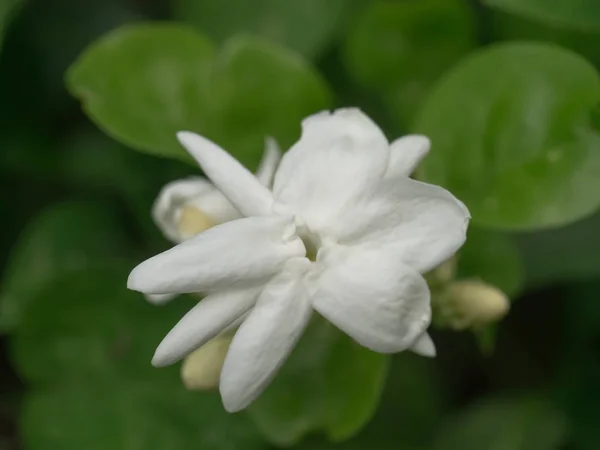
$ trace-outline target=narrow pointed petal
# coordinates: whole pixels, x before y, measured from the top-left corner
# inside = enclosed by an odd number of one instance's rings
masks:
[[[408,135],[393,141],[390,147],[390,156],[388,168],[386,173],[386,177],[395,176],[410,176],[414,171],[422,159],[428,154],[430,147],[430,141],[426,136],[418,135]]]
[[[376,248],[368,250],[355,250],[344,248],[325,248],[319,255],[318,263],[323,265],[323,272],[317,282],[317,287],[311,299],[314,307],[318,312],[360,344],[372,350],[382,353],[393,353],[408,349],[425,330],[431,321],[430,294],[427,284],[421,275],[400,261],[397,255],[389,252],[384,248]]]
[[[177,244],[190,237],[182,235],[179,225],[181,210],[187,206],[193,206],[209,217],[213,224],[218,224],[241,217],[239,213],[222,193],[217,190],[209,181],[201,177],[191,177],[186,179],[178,180],[167,184],[160,192],[153,206],[152,215],[155,222],[166,238]]]
[[[275,139],[271,137],[267,137],[265,140],[265,148],[264,153],[256,173],[257,178],[261,184],[269,188],[272,186],[274,175],[281,159],[281,151]]]
[[[178,296],[175,294],[146,294],[145,297],[148,302],[153,304],[156,305],[162,305],[168,303]]]
[[[245,408],[262,393],[286,359],[305,329],[311,316],[312,309],[307,299],[302,277],[310,264],[305,258],[289,261],[280,274],[273,278],[260,295],[255,307],[236,333],[228,351],[221,374],[220,389],[225,409],[230,412],[235,412]]]
[[[377,125],[358,109],[340,109],[331,114],[327,112],[320,113],[303,120],[301,138],[283,157],[275,177],[273,191],[277,200],[292,207],[306,222],[311,230],[319,232],[334,221],[340,210],[364,190],[382,177],[387,169],[389,154],[389,148],[387,140]]]
[[[436,357],[436,349],[435,345],[433,341],[428,333],[424,333],[424,334],[420,336],[410,348],[411,351],[422,356],[427,357]]]
[[[258,179],[227,152],[211,141],[194,133],[182,131],[177,134],[178,139],[200,166],[206,175],[214,184],[244,216],[262,216],[271,214],[273,197],[270,191],[258,181]]]
[[[186,314],[175,327],[171,330],[158,347],[151,363],[158,367],[165,366],[175,363],[215,337],[221,332],[230,326],[253,306],[260,291],[258,288],[240,289],[217,292],[207,296]]]
[[[413,180],[404,176],[383,179],[371,192],[367,192],[360,200],[350,205],[340,216],[334,233],[339,242],[352,246],[375,248],[393,248],[405,263],[421,273],[428,272],[450,258],[465,242],[470,215],[465,205],[443,188]]]
[[[196,293],[256,282],[271,276],[279,271],[282,264],[292,257],[305,255],[305,249],[301,240],[295,234],[294,217],[271,216],[273,217],[252,217],[235,220],[212,228],[183,243],[145,261],[132,270],[128,280],[128,288],[148,294],[157,294]]]

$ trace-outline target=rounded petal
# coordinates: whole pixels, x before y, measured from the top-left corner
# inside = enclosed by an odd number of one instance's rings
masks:
[[[303,243],[295,234],[294,217],[272,216],[270,217],[252,217],[235,220],[212,228],[183,243],[145,261],[132,270],[128,280],[128,288],[150,294],[198,293],[242,284],[255,283],[275,274],[288,259],[297,256],[304,256],[306,252]]]
[[[262,393],[292,350],[309,322],[312,310],[307,298],[303,280],[304,275],[310,264],[305,258],[297,258],[288,262],[280,274],[273,278],[264,288],[253,310],[237,331],[229,348],[221,374],[220,383],[220,391],[225,409],[230,412],[235,412],[245,408]]]
[[[264,153],[256,173],[257,178],[261,184],[269,188],[272,186],[274,175],[281,159],[281,151],[275,139],[271,137],[267,137],[265,140],[265,148]]]
[[[436,357],[436,349],[435,345],[433,341],[428,333],[423,333],[415,342],[410,348],[411,351],[422,356],[429,357]]]
[[[240,213],[233,206],[222,193],[217,190],[209,181],[201,177],[192,177],[187,179],[177,180],[166,185],[159,194],[152,209],[152,215],[155,222],[164,235],[173,242],[179,243],[191,237],[183,235],[180,228],[180,221],[182,209],[188,206],[193,206],[208,216],[213,224],[219,224],[240,217]]]
[[[175,327],[171,330],[158,347],[153,357],[152,364],[157,367],[170,365],[178,361],[217,336],[221,332],[230,326],[253,306],[261,288],[243,288],[235,290],[220,291],[207,296],[186,314]]]
[[[270,215],[273,202],[273,197],[269,189],[262,185],[256,177],[227,152],[211,141],[194,133],[182,131],[177,134],[178,139],[200,166],[209,179],[213,182],[216,188],[224,194],[235,207],[245,216],[259,216]]]
[[[393,353],[409,349],[418,337],[425,331],[431,320],[430,293],[427,284],[422,276],[401,261],[394,253],[378,248],[363,250],[335,247],[321,249],[317,263],[322,264],[323,272],[316,282],[316,289],[311,298],[314,307],[318,312],[360,344],[372,350],[382,353]]]
[[[341,208],[384,175],[389,160],[389,151],[387,139],[377,125],[358,109],[340,109],[332,113],[324,112],[309,117],[303,121],[301,138],[283,157],[274,181],[274,194],[277,200],[292,207],[306,222],[311,230],[318,231],[334,220]]]
[[[428,154],[430,147],[430,141],[426,136],[420,135],[407,135],[392,142],[390,146],[390,155],[388,167],[386,173],[386,177],[397,176],[405,176],[409,177],[414,171],[422,159]]]
[[[350,205],[340,216],[334,233],[340,243],[355,246],[364,246],[372,248],[393,248],[405,263],[421,273],[428,272],[452,256],[464,244],[470,215],[466,207],[450,193],[443,188],[413,180],[403,176],[385,178],[371,192],[367,192],[360,200]]]

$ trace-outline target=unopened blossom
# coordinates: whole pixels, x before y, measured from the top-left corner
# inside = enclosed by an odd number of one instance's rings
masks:
[[[233,337],[232,333],[222,333],[191,353],[184,361],[181,368],[181,375],[184,385],[191,390],[207,390],[217,388],[219,384],[219,379],[228,349]]]
[[[249,405],[268,385],[304,331],[314,310],[360,344],[376,352],[393,353],[409,349],[432,355],[436,349],[426,332],[431,320],[430,291],[422,275],[452,256],[465,241],[469,214],[464,205],[443,188],[409,179],[409,175],[428,150],[430,142],[423,136],[409,136],[389,143],[379,128],[357,108],[314,114],[303,121],[301,139],[285,154],[275,174],[272,192],[228,153],[209,140],[190,132],[178,132],[178,138],[218,189],[244,217],[211,228],[177,246],[138,265],[129,276],[128,287],[149,294],[206,293],[206,297],[175,326],[158,347],[152,363],[160,367],[178,361],[241,319],[225,358],[218,385],[227,411],[238,411]]]
[[[176,244],[180,243],[216,225],[242,217],[238,210],[210,181],[203,177],[197,176],[170,182],[162,189],[153,205],[152,214],[154,221],[165,237]],[[267,187],[271,187],[274,174],[281,157],[281,152],[277,143],[273,138],[268,137],[265,141],[265,148],[263,156],[256,172],[256,176],[260,183]],[[170,301],[177,294],[147,294],[147,298],[151,303],[160,304]]]
[[[509,300],[505,293],[496,287],[482,281],[468,279],[451,282],[439,295],[435,303],[436,323],[456,330],[475,329],[500,320],[508,313],[510,306]]]

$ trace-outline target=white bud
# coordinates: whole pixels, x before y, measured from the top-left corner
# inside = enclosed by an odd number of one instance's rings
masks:
[[[510,305],[508,297],[499,289],[482,281],[474,280],[463,280],[450,283],[439,296],[433,305],[437,323],[443,326],[447,326],[456,330],[461,330],[469,328],[475,328],[498,321],[504,317],[508,312]]]
[[[183,382],[187,389],[192,390],[209,390],[218,388],[221,371],[228,349],[232,339],[232,335],[227,332],[216,337],[189,355],[184,361],[181,368],[181,375]]]

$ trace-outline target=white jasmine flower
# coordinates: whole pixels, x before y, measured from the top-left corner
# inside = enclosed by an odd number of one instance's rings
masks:
[[[226,410],[234,412],[246,407],[264,390],[300,338],[314,310],[362,345],[377,352],[390,353],[411,349],[430,356],[436,350],[426,331],[431,319],[430,292],[422,275],[449,258],[464,243],[469,214],[464,205],[444,189],[410,179],[409,175],[428,150],[429,141],[423,136],[409,136],[389,144],[380,129],[357,108],[314,114],[303,121],[301,139],[285,154],[275,174],[272,192],[217,144],[193,133],[181,132],[177,136],[221,193],[246,217],[215,226],[138,266],[129,274],[128,287],[145,293],[160,294],[205,292],[207,296],[180,321],[159,346],[152,361],[156,367],[171,364],[191,353],[242,317],[242,323],[229,346],[218,384]]]
[[[162,189],[153,205],[152,216],[156,224],[166,238],[177,244],[182,242],[213,226],[242,217],[233,204],[206,178],[198,176],[171,182]],[[281,157],[281,152],[277,143],[273,138],[268,137],[265,141],[265,148],[263,157],[256,172],[256,176],[260,183],[267,187],[271,187],[274,174]],[[146,298],[153,304],[162,304],[172,300],[177,294],[147,294]]]

